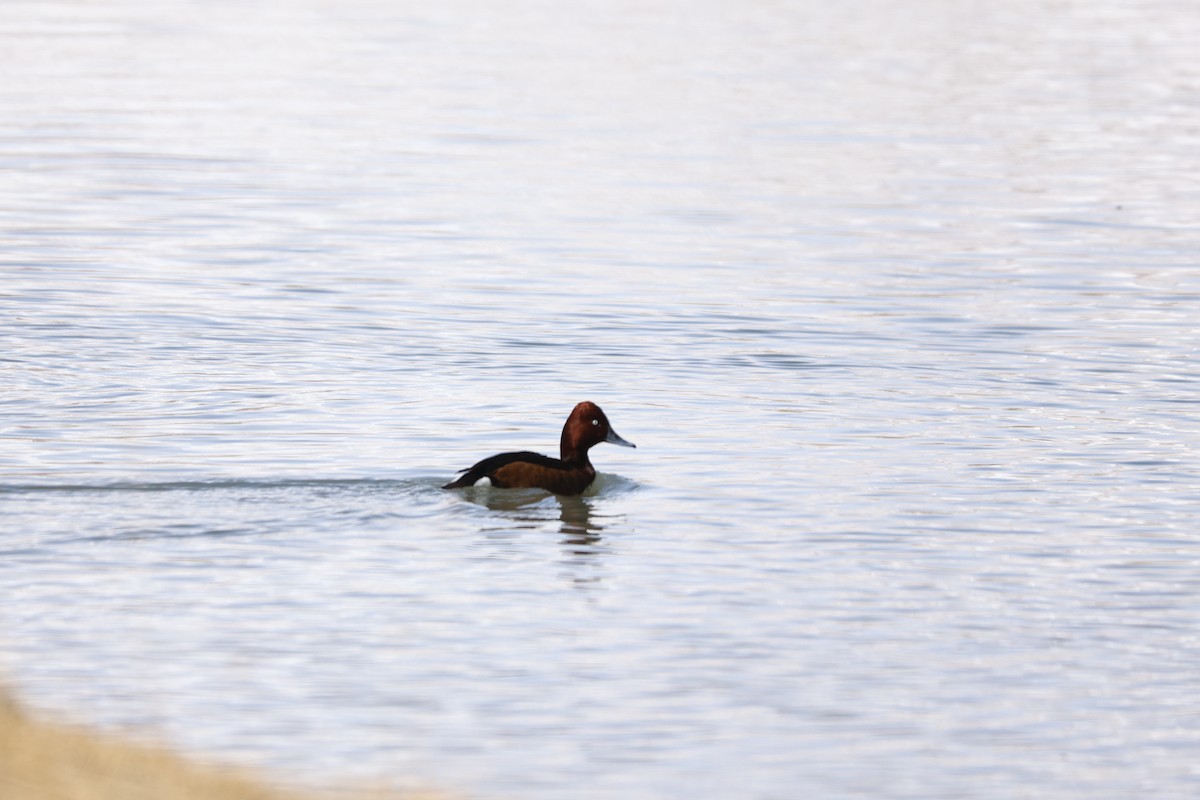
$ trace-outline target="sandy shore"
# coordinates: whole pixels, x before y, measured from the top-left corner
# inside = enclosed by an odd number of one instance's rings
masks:
[[[0,689],[0,796],[7,800],[401,800],[433,800],[434,794],[412,795],[386,791],[351,790],[330,792],[310,792],[285,788],[245,772],[193,762],[163,748],[93,733],[78,727],[41,719],[21,707]]]

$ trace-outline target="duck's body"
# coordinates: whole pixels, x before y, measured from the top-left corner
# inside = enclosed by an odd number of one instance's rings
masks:
[[[464,471],[463,475],[443,488],[457,488],[475,485],[486,479],[489,485],[499,488],[539,488],[559,494],[568,495],[581,494],[595,480],[596,471],[589,462],[573,464],[534,452],[523,451],[498,454],[485,459]]]
[[[597,443],[607,442],[630,447],[636,447],[615,433],[601,409],[593,403],[584,401],[575,407],[564,426],[560,442],[560,459],[528,451],[504,453],[489,457],[464,470],[462,476],[442,487],[448,489],[472,486],[486,478],[492,486],[499,488],[537,488],[563,495],[581,494],[595,480],[596,472],[588,457],[588,450]]]

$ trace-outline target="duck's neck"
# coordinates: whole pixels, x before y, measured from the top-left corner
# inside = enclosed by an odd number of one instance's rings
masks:
[[[561,459],[566,469],[594,473],[594,468],[590,462],[586,451],[578,451],[570,453],[563,453]]]
[[[586,449],[581,450],[570,448],[564,446],[560,448],[560,459],[565,463],[574,466],[580,466],[589,464],[588,453]]]
[[[560,459],[565,463],[572,466],[580,466],[589,465],[588,454],[588,447],[578,448],[572,445],[568,438],[566,430],[564,430],[560,443]]]

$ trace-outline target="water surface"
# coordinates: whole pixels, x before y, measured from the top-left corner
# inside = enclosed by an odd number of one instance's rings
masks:
[[[887,3],[585,4],[449,2],[430,9],[363,1],[216,5],[50,2],[1,9],[0,180],[0,654],[7,680],[28,703],[104,728],[149,730],[179,748],[317,782],[359,777],[429,782],[481,797],[1180,798],[1199,792],[1200,378],[1197,13],[1187,2],[927,3],[919,15]],[[458,469],[501,449],[554,450],[565,414],[581,399],[596,400],[637,450],[598,446],[599,482],[584,498],[438,489]]]

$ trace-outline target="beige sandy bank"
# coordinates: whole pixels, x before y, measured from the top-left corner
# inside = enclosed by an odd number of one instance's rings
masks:
[[[358,790],[311,792],[281,788],[243,772],[195,763],[161,748],[94,733],[70,725],[43,720],[21,708],[0,689],[0,797],[4,800],[401,800],[432,800],[440,795]]]

